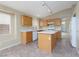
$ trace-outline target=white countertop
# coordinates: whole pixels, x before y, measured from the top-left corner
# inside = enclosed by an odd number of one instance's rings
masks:
[[[20,30],[20,32],[30,32],[34,30],[31,29],[24,29]]]
[[[32,29],[23,29],[19,31],[22,32],[29,32],[33,31],[44,30],[42,29],[34,29],[36,30]]]
[[[53,34],[59,31],[47,30],[45,31],[37,32],[40,33],[49,34]]]

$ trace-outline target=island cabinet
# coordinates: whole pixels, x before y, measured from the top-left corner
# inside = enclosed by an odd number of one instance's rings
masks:
[[[57,41],[61,40],[61,31],[59,31],[54,34],[57,36],[55,36],[57,40]]]
[[[58,33],[62,34],[59,32],[54,33],[50,34],[46,33],[42,32],[44,33],[38,33],[38,46],[40,50],[45,51],[49,53],[51,53],[56,46],[56,44],[60,38],[59,36],[60,36]]]
[[[22,26],[24,26],[31,27],[32,25],[32,17],[26,16],[22,16],[21,22]]]
[[[22,36],[21,40],[22,44],[24,44],[32,42],[32,32],[31,31],[29,32],[21,32],[21,38]]]

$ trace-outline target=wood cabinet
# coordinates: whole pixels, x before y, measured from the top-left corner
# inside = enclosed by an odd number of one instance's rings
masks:
[[[26,16],[22,16],[21,23],[23,26],[28,26],[28,27],[32,26],[32,17]]]
[[[21,32],[21,38],[22,36],[21,40],[22,44],[26,44],[27,43],[32,42],[32,32]]]
[[[56,18],[54,19],[50,19],[44,20],[40,20],[40,26],[47,26],[53,24],[51,25],[60,26],[61,24],[61,18]]]
[[[48,20],[40,20],[40,26],[48,26]]]
[[[55,18],[54,20],[53,18],[54,24],[54,25],[59,26],[61,25],[61,19],[59,18]]]
[[[48,24],[57,25],[55,26],[60,26],[61,24],[61,18],[56,18],[54,19],[50,19],[48,20]]]
[[[61,31],[58,31],[56,34],[56,38],[57,40],[61,40]]]
[[[56,46],[57,40],[58,42],[61,37],[59,34],[61,34],[61,32],[57,32],[53,34],[51,34],[39,33],[38,36],[38,46],[40,50],[45,51],[49,53],[51,53]]]
[[[47,34],[40,34],[42,33],[38,34],[38,46],[40,50],[50,53],[52,52],[51,45],[51,35]]]
[[[55,32],[54,36],[52,33],[51,38],[51,51],[52,53],[53,49],[55,49],[57,41],[57,35],[56,37],[57,34]]]

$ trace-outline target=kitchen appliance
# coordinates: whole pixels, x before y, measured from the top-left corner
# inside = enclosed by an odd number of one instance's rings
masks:
[[[73,16],[71,20],[71,25],[70,27],[71,31],[70,29],[71,33],[70,31],[71,35],[71,43],[72,47],[77,47],[77,17],[75,16]]]

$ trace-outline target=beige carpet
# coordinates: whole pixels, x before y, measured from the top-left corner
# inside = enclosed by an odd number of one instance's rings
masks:
[[[50,54],[47,53],[39,50],[38,48],[37,41],[34,42],[26,45],[21,45],[21,44],[14,47],[13,47],[0,51],[0,56],[3,57],[78,57],[79,55],[77,53],[75,48],[72,48],[72,46],[70,44],[69,38],[64,38],[66,39],[63,38],[62,40],[58,42],[56,47],[52,53]]]

